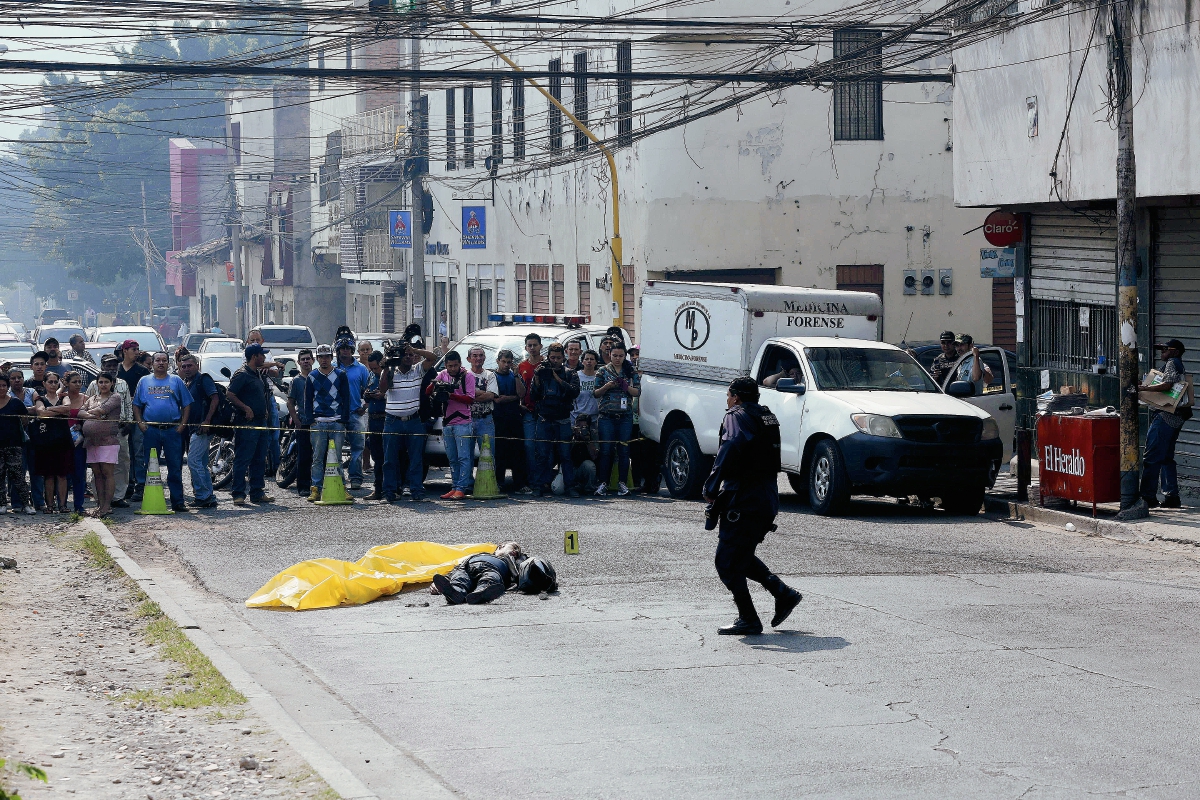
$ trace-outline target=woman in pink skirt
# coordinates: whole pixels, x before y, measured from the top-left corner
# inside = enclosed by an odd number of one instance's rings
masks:
[[[113,495],[114,474],[119,452],[119,422],[122,404],[120,396],[114,391],[115,377],[110,373],[104,372],[96,377],[98,394],[88,398],[78,415],[83,422],[83,442],[87,452],[87,463],[92,469],[99,506],[91,515],[98,517],[107,516],[111,511],[110,501]]]

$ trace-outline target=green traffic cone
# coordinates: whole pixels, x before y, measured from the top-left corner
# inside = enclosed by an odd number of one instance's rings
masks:
[[[345,505],[354,503],[354,499],[347,493],[340,472],[339,455],[336,451],[334,441],[331,437],[328,442],[328,447],[325,472],[322,491],[320,500],[316,501],[314,505]]]
[[[617,454],[614,451],[614,460],[607,488],[608,491],[613,492],[617,491],[619,487]]]
[[[500,492],[497,482],[494,466],[494,460],[491,447],[491,435],[484,434],[481,439],[479,461],[475,479],[475,484],[472,494],[473,499],[481,500],[501,498],[507,496]]]
[[[150,451],[149,464],[141,508],[134,513],[141,515],[168,515],[176,513],[167,506],[160,474],[160,468],[156,449],[152,447]]]

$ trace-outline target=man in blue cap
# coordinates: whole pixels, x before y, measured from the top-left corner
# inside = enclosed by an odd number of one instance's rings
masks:
[[[268,417],[267,408],[269,396],[262,374],[268,351],[258,343],[247,345],[244,351],[246,363],[233,374],[225,396],[237,410],[237,425],[234,438],[234,460],[231,492],[234,506],[246,506],[247,482],[250,500],[255,503],[271,503],[275,499],[265,493],[265,465],[270,436],[267,426]]]

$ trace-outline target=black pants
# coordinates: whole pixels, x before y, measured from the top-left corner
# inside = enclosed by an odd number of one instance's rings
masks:
[[[296,483],[297,491],[302,494],[308,494],[311,489],[311,477],[313,453],[309,427],[305,425],[295,429],[297,459],[296,472]]]
[[[469,561],[465,567],[456,567],[448,576],[449,581],[464,593],[473,596],[472,601],[467,602],[483,603],[490,602],[504,594],[506,589],[505,582],[501,574],[485,562]]]
[[[787,590],[785,586],[756,555],[755,550],[763,540],[772,523],[772,517],[744,515],[732,521],[727,518],[731,512],[726,512],[721,518],[715,564],[719,578],[732,593],[741,619],[752,624],[759,621],[749,590],[747,580],[753,580],[761,584],[775,597]]]
[[[375,494],[383,495],[384,457],[384,440],[383,431],[385,414],[379,414],[370,414],[368,420],[367,445],[374,465],[373,477]]]
[[[646,493],[656,494],[661,486],[661,463],[659,447],[658,443],[642,437],[639,426],[634,426],[632,436],[633,440],[630,445],[631,473],[632,483]]]
[[[496,440],[494,444],[494,455],[496,479],[500,488],[504,488],[506,471],[511,470],[514,487],[519,488],[528,485],[528,473],[525,448],[523,439],[524,435],[521,416],[517,414],[511,419],[506,419],[499,415],[493,414],[496,427]]]

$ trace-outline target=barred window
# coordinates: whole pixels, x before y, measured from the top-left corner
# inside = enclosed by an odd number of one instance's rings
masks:
[[[499,77],[493,77],[491,83],[491,156],[493,160],[493,165],[497,165],[502,161],[503,153],[503,145],[502,140],[503,132],[502,121],[503,99],[503,79]]]
[[[474,145],[475,144],[473,86],[468,85],[463,88],[463,131],[464,147],[463,160],[465,168],[473,168],[475,160]]]
[[[588,123],[588,101],[586,72],[588,67],[588,57],[586,51],[574,54],[573,99],[573,114],[585,127]],[[583,152],[587,150],[588,138],[583,131],[576,127],[574,138],[574,147],[577,152]]]
[[[447,170],[457,170],[456,151],[456,117],[455,88],[448,88],[445,93],[446,115],[446,147],[447,151],[446,162]]]
[[[524,79],[518,76],[513,79],[512,94],[513,160],[522,160],[525,156],[525,86]]]
[[[618,122],[617,143],[619,147],[632,145],[633,113],[633,83],[632,78],[619,78],[617,82],[618,114]],[[622,73],[632,73],[632,46],[630,41],[624,41],[617,44],[617,72]]]
[[[563,148],[562,130],[563,120],[562,111],[551,102],[548,113],[549,135],[549,148],[551,153],[559,153]],[[561,102],[562,96],[562,64],[561,59],[551,59],[548,68],[550,73],[549,80],[549,92],[554,99]]]
[[[834,140],[884,140],[882,113],[882,81],[877,78],[838,83],[834,86]],[[834,32],[834,58],[845,58],[850,66],[850,72],[879,73],[883,67],[881,40],[882,32],[860,29],[841,29]]]

